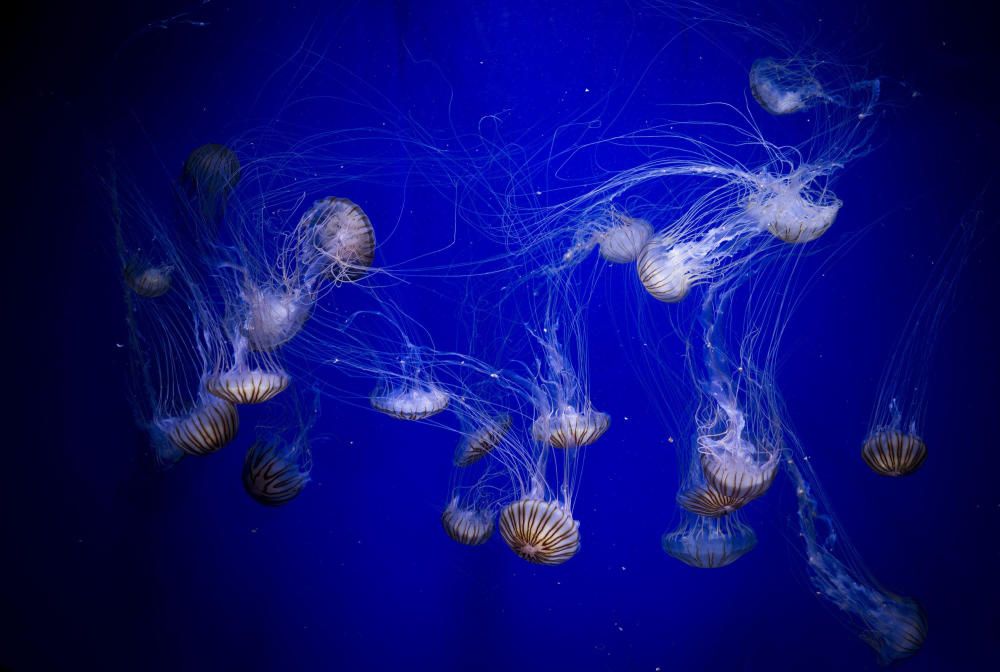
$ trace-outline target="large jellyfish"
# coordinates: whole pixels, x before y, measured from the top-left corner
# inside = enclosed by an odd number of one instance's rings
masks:
[[[731,564],[751,551],[757,543],[756,536],[752,529],[740,520],[737,515],[715,518],[685,514],[681,523],[676,530],[663,534],[662,545],[665,552],[675,558],[693,567],[710,569],[723,567]]]
[[[527,497],[510,504],[501,511],[499,523],[501,534],[506,542],[517,555],[532,563],[548,565],[562,564],[573,557],[579,550],[579,522],[574,519],[568,507],[558,501]]]
[[[193,408],[184,415],[160,419],[157,424],[175,446],[188,455],[203,456],[216,452],[229,443],[236,435],[239,425],[239,416],[236,407],[228,401],[205,393]]]
[[[348,199],[329,197],[316,202],[309,211],[304,214],[299,224],[301,262],[309,278],[321,277],[338,284],[358,280],[366,274],[374,259],[375,245],[374,229],[368,217],[360,207]]]

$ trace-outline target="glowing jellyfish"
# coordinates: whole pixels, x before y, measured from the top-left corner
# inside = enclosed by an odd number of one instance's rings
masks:
[[[247,452],[242,473],[242,479],[245,490],[254,500],[263,505],[275,507],[285,504],[299,495],[310,480],[311,460],[304,436],[299,436],[295,441],[286,443],[277,437],[256,441]]]
[[[244,330],[250,349],[258,351],[270,351],[284,344],[297,335],[310,315],[314,299],[311,295],[295,289],[266,288],[251,286],[246,292],[245,298],[247,314]]]
[[[510,429],[512,422],[510,415],[505,414],[497,418],[489,420],[463,437],[459,444],[454,462],[457,467],[467,467],[481,460],[496,448]]]
[[[187,415],[160,420],[157,424],[175,446],[188,455],[203,456],[216,452],[230,442],[238,432],[239,418],[236,406],[228,401],[209,395],[203,395],[199,400],[198,405]]]
[[[578,410],[568,404],[549,413],[536,418],[532,425],[532,435],[536,440],[558,448],[572,448],[586,446],[592,444],[606,432],[610,425],[610,416],[587,405],[583,410]]]
[[[422,420],[438,414],[447,408],[450,398],[447,392],[431,383],[408,382],[398,387],[388,389],[378,388],[370,397],[371,407],[383,413],[402,420]]]
[[[731,564],[751,551],[757,543],[756,535],[751,528],[732,516],[721,519],[687,515],[677,530],[663,534],[662,545],[665,552],[675,558],[693,567],[710,569],[723,567]]]
[[[238,367],[231,370],[209,376],[206,381],[205,386],[210,393],[232,403],[241,405],[262,403],[272,399],[287,388],[290,382],[290,376],[284,371],[279,369],[271,371],[258,368]]]
[[[786,115],[800,111],[825,98],[823,89],[810,70],[802,61],[792,59],[778,60],[771,58],[760,58],[753,63],[750,70],[749,77],[752,94],[762,108],[774,115]]]
[[[330,197],[316,202],[300,221],[300,234],[303,238],[302,261],[309,275],[320,275],[336,283],[351,282],[359,279],[367,273],[374,259],[375,245],[374,229],[368,217],[360,207],[348,199]]]
[[[684,299],[688,294],[692,286],[705,276],[700,264],[700,257],[694,244],[676,242],[670,237],[658,236],[651,239],[638,256],[637,269],[640,280],[647,291],[656,299],[668,303],[675,303]]]
[[[138,295],[145,298],[156,298],[162,296],[168,292],[171,286],[171,277],[172,267],[168,265],[142,267],[134,264],[128,264],[124,272],[126,284]]]
[[[600,255],[609,262],[618,264],[629,263],[635,261],[653,233],[652,227],[647,221],[631,217],[613,210],[612,217],[614,224],[598,234]]]
[[[480,545],[486,542],[492,534],[494,526],[493,515],[489,512],[460,506],[456,497],[451,502],[442,515],[442,524],[450,538],[459,543],[466,545]]]
[[[748,215],[763,229],[768,231],[781,240],[788,243],[806,243],[817,239],[825,233],[834,222],[843,204],[831,191],[816,187],[808,170],[800,170],[788,176],[762,178],[758,190],[748,199],[745,207]]]
[[[507,544],[518,556],[532,563],[548,565],[562,564],[574,556],[579,550],[579,522],[574,520],[568,507],[556,501],[548,501],[529,497],[512,503],[502,510],[499,523],[501,534]]]
[[[871,435],[863,444],[862,455],[865,462],[872,470],[881,475],[896,477],[912,474],[923,464],[927,456],[927,449],[923,440],[915,435],[893,430],[884,430]]]

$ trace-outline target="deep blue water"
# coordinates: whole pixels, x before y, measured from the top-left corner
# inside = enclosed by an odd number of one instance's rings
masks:
[[[454,436],[431,426],[399,422],[326,399],[311,485],[287,508],[264,509],[245,496],[238,477],[245,443],[161,473],[150,468],[127,399],[124,308],[101,174],[115,160],[127,161],[136,182],[153,190],[174,176],[191,147],[243,135],[278,116],[288,100],[340,95],[322,73],[296,74],[311,51],[381,96],[371,106],[389,106],[443,138],[476,129],[484,115],[503,114],[505,134],[533,143],[570,119],[596,119],[616,130],[639,128],[668,104],[722,101],[747,105],[746,71],[766,43],[712,23],[691,32],[673,15],[622,3],[587,1],[529,8],[512,3],[183,3],[42,12],[18,20],[8,68],[13,119],[6,124],[8,156],[4,321],[10,339],[5,403],[8,435],[0,511],[5,579],[1,588],[0,666],[16,670],[81,669],[127,670],[444,669],[511,670],[875,670],[874,653],[810,587],[796,539],[795,497],[784,475],[747,516],[759,536],[758,548],[727,569],[693,570],[662,553],[659,536],[676,522],[677,464],[647,396],[624,359],[615,323],[594,318],[590,335],[592,397],[616,421],[588,455],[578,504],[583,546],[579,556],[559,568],[536,567],[518,560],[497,537],[481,548],[459,548],[440,530]],[[838,517],[869,569],[887,589],[919,599],[930,620],[925,648],[899,667],[915,670],[990,669],[1000,664],[997,565],[1000,464],[992,431],[998,410],[996,158],[1000,149],[997,60],[983,14],[960,2],[893,9],[879,4],[761,2],[725,8],[757,25],[776,25],[791,44],[813,44],[888,82],[870,153],[848,166],[835,184],[844,207],[834,231],[867,231],[817,282],[787,328],[779,379],[790,413]],[[882,367],[937,254],[961,217],[982,209],[981,238],[972,252],[931,361],[926,465],[906,480],[879,479],[858,458]],[[402,224],[384,254],[431,248],[450,235],[448,202],[416,188],[405,193],[429,219]],[[358,108],[333,102],[290,113],[287,127],[317,131],[358,125]],[[356,192],[375,222],[399,218],[397,186],[359,184]],[[451,317],[418,291],[410,308],[434,333],[452,334]],[[793,130],[755,109],[765,135],[791,143]],[[617,297],[599,296],[595,312]]]

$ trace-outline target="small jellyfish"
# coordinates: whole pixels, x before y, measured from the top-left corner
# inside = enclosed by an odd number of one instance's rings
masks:
[[[210,395],[202,395],[197,406],[187,415],[160,420],[157,424],[175,446],[188,455],[203,456],[216,452],[230,442],[238,432],[239,418],[236,406],[226,400]]]
[[[280,369],[270,371],[257,368],[250,368],[243,366],[209,376],[205,383],[207,391],[234,404],[258,404],[272,399],[287,388],[290,382],[290,376],[284,371]]]
[[[917,435],[896,430],[883,430],[874,433],[865,441],[862,450],[862,456],[865,462],[872,470],[881,475],[895,477],[904,476],[914,473],[924,462],[927,456],[926,443]]]
[[[777,472],[778,462],[776,453],[764,463],[759,463],[748,457],[726,452],[707,452],[701,454],[701,462],[704,475],[711,488],[718,493],[748,502],[764,494],[771,487]]]
[[[679,492],[677,496],[677,503],[686,510],[701,516],[716,518],[726,516],[747,504],[751,500],[735,494],[722,492],[711,486],[699,485]]]
[[[784,242],[795,244],[811,242],[823,235],[833,224],[843,204],[830,190],[809,187],[808,178],[793,176],[767,179],[758,191],[749,198],[745,206],[746,211],[757,224]]]
[[[579,522],[574,520],[568,507],[555,501],[548,501],[529,497],[515,502],[504,508],[500,516],[500,531],[505,541],[518,556],[532,563],[551,565],[563,564],[579,551]]]
[[[804,63],[793,59],[781,60],[770,58],[756,59],[750,68],[749,78],[752,94],[762,108],[774,115],[788,115],[805,109],[826,97],[822,87]]]
[[[295,441],[287,443],[276,437],[256,441],[247,452],[242,473],[242,479],[245,490],[254,500],[263,505],[275,507],[285,504],[299,495],[310,480],[311,460],[304,436],[298,436]]]
[[[928,624],[924,611],[915,600],[887,593],[881,601],[875,601],[877,605],[870,617],[874,622],[878,622],[880,627],[861,632],[862,639],[875,649],[879,662],[885,665],[914,655],[920,650],[927,636]]]
[[[247,313],[244,329],[250,349],[257,351],[268,351],[276,349],[296,336],[309,317],[312,307],[312,299],[310,295],[292,289],[286,290],[252,287],[246,293],[245,298]]]
[[[184,163],[182,176],[186,184],[207,203],[226,195],[237,185],[240,175],[240,163],[236,155],[230,148],[220,144],[207,144],[197,148],[191,152]]]
[[[447,408],[450,398],[447,392],[432,384],[409,384],[397,388],[385,390],[378,388],[370,398],[371,406],[381,412],[401,420],[423,420],[439,413]]]
[[[630,217],[624,214],[612,211],[612,218],[615,224],[596,235],[599,242],[600,255],[609,262],[621,264],[635,261],[652,235],[652,226],[645,220]]]
[[[693,567],[710,569],[723,567],[731,564],[748,553],[755,547],[757,540],[753,529],[732,517],[721,519],[687,515],[677,530],[663,534],[662,545],[665,552],[671,556]]]
[[[492,534],[494,526],[493,519],[490,513],[472,508],[466,508],[460,507],[457,498],[452,500],[442,515],[442,524],[450,538],[459,543],[467,545],[480,545],[486,542]]]
[[[497,418],[491,419],[484,424],[465,436],[459,444],[454,464],[459,467],[466,467],[478,462],[498,446],[511,427],[512,421],[509,415],[505,414]]]
[[[587,406],[582,412],[569,405],[564,405],[561,409],[536,418],[532,425],[532,435],[535,440],[560,448],[571,448],[591,445],[606,432],[610,424],[610,416]]]
[[[637,269],[640,280],[647,291],[657,300],[668,303],[675,303],[684,299],[693,285],[702,279],[694,243],[674,242],[671,238],[659,236],[650,240],[640,253],[637,260]]]
[[[156,298],[162,296],[168,292],[171,286],[171,273],[173,268],[168,265],[143,267],[131,262],[125,267],[124,275],[126,284],[138,295],[145,298]]]
[[[365,275],[373,262],[375,249],[374,229],[368,217],[360,207],[348,199],[329,197],[316,202],[300,221],[301,233],[304,237],[303,260],[305,267],[336,283],[356,281]]]

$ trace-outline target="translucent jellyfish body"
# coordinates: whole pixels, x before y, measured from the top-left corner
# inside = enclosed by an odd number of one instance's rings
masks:
[[[757,540],[754,532],[750,527],[737,520],[729,518],[721,519],[706,518],[699,516],[689,516],[678,529],[664,534],[662,538],[662,545],[665,552],[675,558],[693,567],[710,569],[723,567],[731,564],[748,553],[755,547]]]
[[[735,494],[722,492],[710,485],[699,485],[679,492],[677,496],[677,503],[691,513],[707,517],[720,517],[725,516],[737,510],[747,504],[751,500]]]
[[[715,491],[747,502],[760,496],[768,490],[773,482],[777,472],[778,463],[776,455],[771,459],[761,463],[749,455],[741,455],[728,452],[706,452],[701,455],[702,470],[708,483]]]
[[[878,627],[862,633],[862,638],[875,649],[880,663],[884,665],[912,656],[920,650],[926,638],[928,627],[927,618],[920,606],[912,599],[887,594],[883,599],[876,601],[876,605],[869,617]]]
[[[787,115],[803,110],[825,98],[822,86],[803,63],[793,60],[780,61],[772,58],[760,58],[752,64],[749,75],[749,80],[752,94],[763,109],[774,115]]]
[[[207,144],[197,148],[190,153],[183,166],[183,177],[187,184],[204,197],[213,198],[231,191],[239,181],[240,163],[236,155],[230,148],[220,144]]]
[[[407,384],[400,387],[386,390],[377,390],[371,395],[370,402],[372,407],[383,413],[402,420],[420,420],[428,418],[446,409],[450,400],[448,393],[433,384]]]
[[[610,415],[588,407],[581,412],[571,406],[566,405],[550,413],[539,416],[532,424],[532,435],[535,440],[560,448],[582,447],[592,444],[605,433],[610,424]]]
[[[518,556],[532,563],[551,565],[563,564],[579,551],[579,522],[574,520],[568,508],[556,501],[547,501],[529,497],[515,502],[504,508],[500,515],[499,523],[501,534],[505,541]]]
[[[464,437],[460,442],[454,462],[457,467],[467,467],[479,461],[495,449],[510,429],[512,422],[510,415],[505,414],[497,418],[490,420]]]
[[[647,291],[656,299],[668,303],[679,302],[685,298],[693,285],[704,277],[701,267],[697,244],[693,242],[675,242],[671,237],[657,236],[650,240],[640,253],[637,260],[637,269],[640,280]]]
[[[862,456],[865,462],[872,470],[881,475],[895,477],[912,474],[923,464],[927,456],[926,443],[917,435],[896,430],[881,430],[870,435],[863,445]]]
[[[277,439],[267,441],[256,441],[248,451],[243,465],[242,479],[245,490],[258,503],[268,506],[280,506],[290,501],[299,495],[310,480],[309,475],[311,463],[307,449],[298,443],[286,444]]]
[[[205,383],[205,387],[211,394],[235,404],[256,404],[265,402],[273,398],[286,389],[291,381],[287,373],[280,369],[271,371],[255,368],[246,368],[238,367],[233,370],[209,376]]]
[[[348,199],[330,197],[316,202],[302,218],[302,231],[306,239],[303,262],[306,267],[337,283],[354,281],[364,276],[373,262],[375,249],[374,229],[368,217],[360,207]]]
[[[247,316],[244,329],[250,349],[258,351],[268,351],[277,348],[297,335],[308,318],[312,307],[312,297],[298,291],[251,287],[246,293],[245,297]]]
[[[188,455],[203,456],[216,452],[231,441],[237,433],[239,424],[238,412],[235,405],[223,399],[210,395],[202,395],[197,406],[187,415],[165,419],[158,422],[158,426],[175,446]]]
[[[612,213],[613,225],[598,234],[600,255],[609,262],[621,264],[635,261],[652,235],[652,227],[647,221],[616,212]]]
[[[459,543],[467,545],[480,545],[486,542],[492,534],[494,526],[493,517],[490,513],[472,508],[460,507],[457,500],[453,500],[442,514],[442,524],[450,538]]]
[[[138,295],[145,298],[157,298],[167,293],[171,286],[171,277],[172,267],[167,265],[161,266],[140,266],[129,263],[124,272],[126,284]]]
[[[797,176],[766,179],[763,185],[746,203],[746,212],[761,228],[768,231],[781,240],[788,243],[806,243],[817,239],[827,231],[834,222],[843,203],[830,191],[811,187]]]

